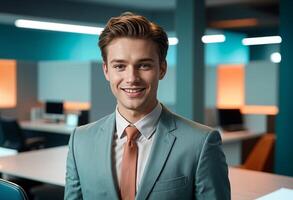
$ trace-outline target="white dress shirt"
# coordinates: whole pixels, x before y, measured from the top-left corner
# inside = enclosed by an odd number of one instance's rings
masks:
[[[161,103],[158,103],[156,107],[148,114],[138,121],[133,124],[139,131],[139,135],[136,140],[138,147],[137,173],[136,178],[136,189],[137,191],[141,180],[150,152],[153,143],[154,137],[154,133],[156,129],[162,109]],[[116,180],[118,180],[118,185],[120,182],[120,172],[121,168],[124,145],[126,143],[127,139],[126,135],[124,131],[126,127],[132,124],[126,120],[119,112],[116,107],[116,132],[114,136],[113,146],[112,147],[113,151],[112,158],[114,170],[114,175],[116,176]]]

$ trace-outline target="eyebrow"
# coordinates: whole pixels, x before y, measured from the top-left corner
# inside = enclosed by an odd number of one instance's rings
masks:
[[[111,60],[110,63],[118,63],[116,62],[121,63],[125,63],[126,61],[122,59],[113,59],[115,60]]]
[[[114,59],[109,62],[111,63],[125,63],[128,61],[121,59]],[[155,61],[151,58],[142,58],[144,59],[140,59],[136,62],[148,62],[146,61],[150,62],[154,62]]]
[[[139,59],[138,62],[146,62],[147,61],[154,62],[154,60],[150,58],[146,58],[142,59]]]

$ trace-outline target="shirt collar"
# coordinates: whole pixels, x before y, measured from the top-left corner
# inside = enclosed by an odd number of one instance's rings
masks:
[[[160,103],[157,104],[157,105],[152,111],[136,122],[135,121],[134,125],[139,131],[146,139],[150,139],[156,128],[160,115],[162,111],[162,107]],[[115,111],[116,117],[116,129],[118,138],[122,138],[125,128],[131,124],[119,113],[118,108],[117,106],[116,108],[116,113]]]

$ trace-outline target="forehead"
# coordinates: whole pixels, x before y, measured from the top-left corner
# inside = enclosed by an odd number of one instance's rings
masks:
[[[110,61],[114,59],[133,60],[148,58],[155,60],[159,59],[157,48],[157,45],[152,41],[148,39],[125,38],[124,38],[117,38],[113,40],[112,40],[107,47],[107,57],[108,61]]]

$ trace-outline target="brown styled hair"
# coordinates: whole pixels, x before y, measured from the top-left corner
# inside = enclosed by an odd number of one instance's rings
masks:
[[[124,37],[134,38],[141,39],[148,39],[154,42],[157,46],[159,57],[160,63],[165,61],[169,44],[168,43],[168,38],[166,32],[161,27],[145,18],[145,17],[128,12],[126,12],[117,17],[112,17],[108,22],[106,26],[102,32],[99,38],[99,42],[98,42],[104,62],[106,62],[107,58],[107,47],[111,41],[117,38]]]

